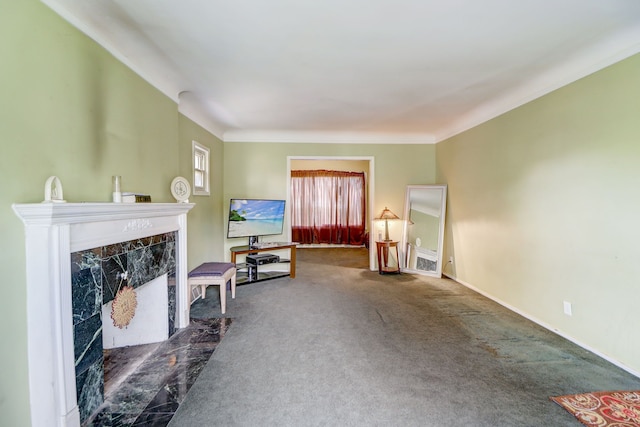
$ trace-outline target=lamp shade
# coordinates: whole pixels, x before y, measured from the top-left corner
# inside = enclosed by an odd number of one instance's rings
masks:
[[[400,219],[400,218],[386,207],[385,207],[381,213],[375,219],[381,220],[382,219],[387,220],[392,219],[390,220]]]
[[[380,215],[373,219],[380,220],[385,220],[385,241],[390,241],[388,227],[388,220],[394,220],[401,219],[386,207],[385,207],[383,211],[380,214]]]

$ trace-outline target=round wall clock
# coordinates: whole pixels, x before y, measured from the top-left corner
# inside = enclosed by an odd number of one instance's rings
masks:
[[[173,196],[177,202],[188,202],[188,199],[191,193],[191,188],[189,182],[183,177],[177,177],[172,180],[171,186],[171,192]]]

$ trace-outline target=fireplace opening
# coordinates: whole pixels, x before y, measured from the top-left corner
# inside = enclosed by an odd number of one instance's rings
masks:
[[[121,280],[119,288],[114,299],[102,305],[103,328],[102,333],[103,349],[111,349],[121,347],[160,342],[168,339],[168,306],[167,275],[165,274],[135,289],[128,285],[125,280]]]

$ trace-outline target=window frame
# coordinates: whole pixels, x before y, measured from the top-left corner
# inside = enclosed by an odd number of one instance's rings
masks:
[[[193,179],[193,196],[210,196],[210,149],[194,140],[192,143],[192,157]],[[197,177],[200,172],[202,175],[202,185],[197,185],[198,181]],[[199,159],[202,159],[203,164],[201,168],[199,166]]]

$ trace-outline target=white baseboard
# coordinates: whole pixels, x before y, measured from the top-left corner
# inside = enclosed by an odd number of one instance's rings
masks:
[[[640,378],[640,373],[617,360],[600,352],[600,351],[587,345],[557,329],[552,327],[539,319],[512,306],[479,289],[472,285],[463,281],[448,273],[443,273],[444,276],[493,301],[513,312],[566,339],[586,350],[596,355],[622,369],[639,378]]]
[[[358,245],[336,244],[299,244],[298,243],[297,248],[363,248],[366,246],[364,245]]]

